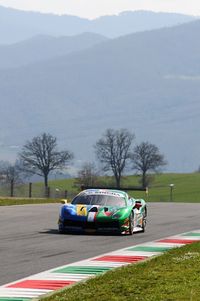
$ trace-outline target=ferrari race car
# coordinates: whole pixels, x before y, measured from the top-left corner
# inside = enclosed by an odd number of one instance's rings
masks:
[[[129,234],[131,235],[135,232],[144,232],[146,224],[147,210],[145,201],[142,199],[138,199],[130,198],[126,192],[118,190],[104,189],[88,189],[81,192],[73,199],[71,203],[66,203],[61,207],[58,224],[58,228],[60,233],[76,231],[93,232],[115,232],[123,234]]]

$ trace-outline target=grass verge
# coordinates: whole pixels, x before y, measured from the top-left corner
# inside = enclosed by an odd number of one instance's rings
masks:
[[[54,203],[59,203],[60,201],[60,199],[50,199],[36,198],[38,199],[30,198],[0,198],[0,206],[20,205],[29,204],[37,204]]]
[[[200,301],[200,287],[199,283],[200,267],[200,243],[195,243],[181,248],[174,249],[162,255],[142,263],[131,265],[108,272],[103,275],[79,284],[73,286],[60,292],[44,298],[39,299],[45,301],[114,301],[142,301]]]

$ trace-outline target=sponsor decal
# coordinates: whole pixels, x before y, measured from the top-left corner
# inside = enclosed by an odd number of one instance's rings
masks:
[[[90,222],[94,222],[96,218],[97,212],[89,212],[88,215],[87,221]]]
[[[91,190],[83,192],[88,195],[106,195],[118,197],[124,197],[124,194],[119,192],[119,193],[117,192],[105,190],[97,190],[99,191],[94,190]]]
[[[77,205],[76,208],[76,212],[78,216],[87,216],[87,207],[84,205]]]
[[[107,216],[109,216],[113,215],[113,212],[107,211],[103,213]]]

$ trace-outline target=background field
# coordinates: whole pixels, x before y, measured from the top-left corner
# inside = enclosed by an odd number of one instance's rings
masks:
[[[200,173],[189,173],[185,174],[173,173],[168,174],[159,174],[155,175],[153,181],[149,187],[149,192],[147,196],[144,192],[130,192],[129,194],[137,198],[143,198],[147,201],[152,202],[200,202]],[[50,181],[49,183],[51,194],[51,199],[59,199],[64,198],[65,191],[67,191],[68,198],[70,199],[76,194],[80,191],[80,187],[76,185],[76,179],[64,179],[62,180],[58,180]],[[44,187],[42,182],[38,183],[32,183],[32,198],[40,198],[44,197]],[[131,186],[139,186],[140,177],[135,175],[133,176],[127,176],[123,178],[122,183],[122,187]],[[14,188],[14,196],[19,197],[28,198],[28,184],[24,184]],[[114,181],[112,177],[102,177],[101,179],[102,185],[113,185]],[[6,190],[2,188],[0,191],[0,195],[3,197],[9,196],[9,185]],[[170,184],[175,184],[172,192],[172,199],[170,193]],[[0,200],[0,204],[2,204],[2,200]]]
[[[173,174],[169,174],[161,174],[155,175],[153,183],[149,186],[149,192],[148,196],[143,192],[130,192],[130,196],[131,195],[135,197],[140,197],[144,198],[148,201],[155,202],[160,201],[165,202],[170,201],[170,184],[174,184],[172,200],[176,202],[200,202],[200,173],[180,174],[175,173]],[[74,179],[67,179],[65,180],[58,180],[50,182],[50,187],[53,189],[67,190],[73,194],[78,192],[79,188],[74,186]],[[123,178],[122,187],[129,186],[138,186],[140,177],[138,176],[127,176]],[[112,185],[113,183],[113,179],[109,177],[102,178],[104,183]],[[35,188],[40,189],[42,184],[38,183],[34,184]]]

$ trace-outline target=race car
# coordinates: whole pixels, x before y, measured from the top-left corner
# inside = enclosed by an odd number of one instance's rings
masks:
[[[142,199],[137,199],[131,198],[125,191],[110,189],[87,189],[77,194],[70,204],[66,202],[62,207],[61,206],[58,224],[58,229],[60,233],[75,231],[92,232],[115,232],[123,234],[129,234],[131,235],[135,232],[145,232],[147,212],[146,202]]]

